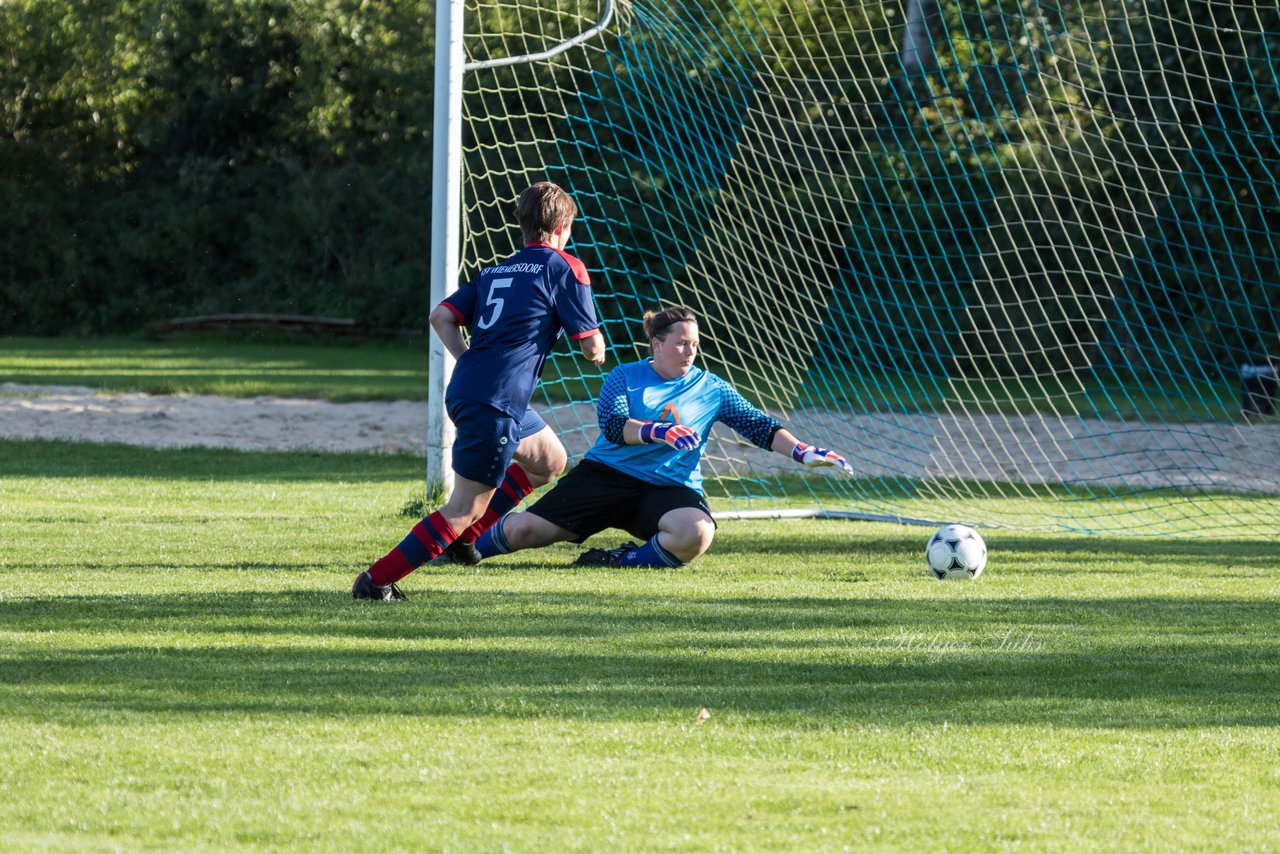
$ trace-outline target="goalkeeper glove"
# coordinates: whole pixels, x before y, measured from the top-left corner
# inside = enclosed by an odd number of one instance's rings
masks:
[[[829,449],[821,448],[801,442],[798,442],[792,451],[792,456],[795,461],[809,467],[838,466],[843,473],[852,475],[854,473],[852,468],[844,457],[838,453]]]
[[[642,443],[656,444],[664,443],[680,451],[687,451],[695,449],[701,443],[701,438],[696,430],[684,425],[661,422],[643,422],[640,427],[639,435]]]

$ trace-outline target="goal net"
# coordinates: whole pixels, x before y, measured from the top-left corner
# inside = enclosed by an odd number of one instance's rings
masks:
[[[547,60],[469,69],[464,81],[462,279],[509,253],[519,239],[509,213],[522,188],[545,177],[569,189],[581,207],[571,248],[589,268],[611,358],[601,370],[560,349],[548,365],[538,401],[576,459],[597,437],[593,397],[610,365],[648,355],[639,320],[646,309],[678,302],[700,313],[704,365],[786,423],[798,437],[843,451],[859,476],[813,475],[716,427],[707,459],[708,495],[718,511],[818,510],[881,517],[1133,535],[1255,536],[1280,524],[1280,423],[1275,415],[1280,323],[1280,10],[1274,5],[1181,0],[1150,2],[730,0],[618,2],[468,2],[464,46],[471,65],[546,51],[611,16],[603,32]]]

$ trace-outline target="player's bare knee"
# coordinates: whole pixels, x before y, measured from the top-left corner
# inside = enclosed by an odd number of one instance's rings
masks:
[[[568,458],[567,451],[548,429],[522,442],[514,460],[525,473],[531,486],[537,488],[552,482],[562,473],[567,465]]]
[[[559,446],[556,452],[548,461],[546,473],[548,483],[556,479],[562,474],[567,466],[568,460],[567,450],[562,446]]]
[[[671,539],[669,550],[676,557],[683,562],[690,562],[706,552],[710,546],[714,536],[715,526],[708,518],[679,525],[668,532]]]
[[[557,474],[543,469],[536,470],[526,470],[526,474],[530,487],[536,489],[551,482],[556,478]]]
[[[550,483],[560,476],[567,464],[567,454],[562,447],[548,453],[538,460],[526,470],[531,486],[536,488]]]
[[[713,541],[716,529],[714,522],[709,519],[698,522],[699,550],[699,554],[705,553],[710,547]]]
[[[683,558],[687,561],[690,561],[706,552],[709,548],[714,537],[715,529],[714,523],[708,519],[703,519],[693,524],[690,539],[690,556]]]

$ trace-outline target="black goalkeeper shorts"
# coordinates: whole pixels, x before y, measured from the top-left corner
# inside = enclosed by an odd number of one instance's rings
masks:
[[[711,516],[711,512],[702,493],[685,486],[651,484],[592,460],[583,460],[557,482],[554,487],[530,507],[528,511],[576,535],[577,544],[606,528],[618,528],[645,542],[659,532],[658,522],[668,511],[684,508],[696,508]]]

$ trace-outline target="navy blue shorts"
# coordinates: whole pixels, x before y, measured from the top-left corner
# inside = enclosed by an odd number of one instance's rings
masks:
[[[546,427],[545,421],[531,408],[527,409],[522,419],[518,421],[502,411],[483,403],[467,400],[446,401],[447,414],[455,426],[456,433],[452,451],[452,469],[458,476],[498,488],[501,483],[520,441]]]

